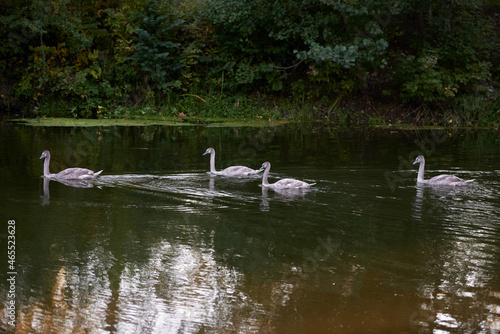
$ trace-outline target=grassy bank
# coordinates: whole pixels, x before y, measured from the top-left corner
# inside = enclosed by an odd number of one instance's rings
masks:
[[[28,114],[9,114],[6,118],[15,118],[27,120],[28,124],[50,126],[78,126],[133,125],[137,126],[154,124],[171,125],[187,125],[200,124],[213,126],[230,124],[241,126],[264,126],[280,124],[284,122],[311,122],[332,124],[338,126],[357,126],[361,125],[398,127],[405,126],[475,127],[488,128],[500,128],[500,104],[498,99],[494,98],[471,97],[458,100],[452,108],[445,108],[437,104],[432,105],[428,104],[414,105],[381,100],[377,101],[366,99],[324,99],[320,101],[297,101],[290,98],[249,97],[241,96],[226,97],[185,94],[174,102],[166,100],[156,101],[148,101],[132,107],[119,106],[115,107],[99,106],[93,109],[83,109],[64,103],[46,105]]]
[[[18,122],[32,126],[57,127],[73,127],[116,126],[148,126],[153,125],[176,126],[197,126],[197,125],[209,127],[242,127],[246,126],[255,127],[261,127],[278,126],[287,122],[282,120],[252,119],[254,120],[244,119],[216,118],[182,118],[143,117],[137,116],[137,117],[106,119],[84,119],[49,117],[16,119],[10,121]]]

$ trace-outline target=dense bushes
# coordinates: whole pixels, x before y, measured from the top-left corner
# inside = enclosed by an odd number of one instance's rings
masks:
[[[180,112],[216,114],[217,106],[225,106],[220,114],[245,115],[245,110],[239,103],[255,96],[268,101],[290,98],[297,103],[316,103],[337,104],[339,100],[402,101],[409,108],[423,105],[468,124],[477,124],[484,120],[496,122],[500,119],[497,86],[499,70],[498,37],[494,15],[484,15],[485,9],[472,0],[458,2],[443,0],[358,1],[294,0],[271,1],[255,0],[99,1],[84,0],[77,3],[67,0],[22,0],[4,5],[1,13],[0,34],[2,110],[9,113],[20,111],[30,114],[58,113],[80,117],[109,117],[131,108],[149,108],[148,112],[174,116]],[[188,111],[186,105],[194,106]]]

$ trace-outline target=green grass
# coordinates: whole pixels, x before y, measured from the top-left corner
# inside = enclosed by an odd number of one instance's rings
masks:
[[[264,127],[281,125],[287,122],[283,120],[251,119],[205,118],[204,117],[190,118],[189,119],[183,118],[169,117],[153,119],[151,118],[138,118],[106,119],[86,119],[64,118],[44,118],[22,119],[16,119],[11,121],[20,122],[32,126],[71,127],[116,126],[149,126],[153,125],[176,126],[190,126],[203,125],[209,127],[240,127],[244,126],[255,127]]]
[[[76,107],[60,102],[58,110],[55,105],[37,110],[29,116],[36,118],[23,119],[26,124],[44,126],[139,126],[158,125],[173,126],[200,125],[213,127],[230,126],[252,126],[257,127],[279,125],[285,123],[324,124],[329,126],[342,127],[362,126],[394,128],[500,128],[500,101],[496,95],[488,99],[474,95],[457,98],[452,109],[444,109],[425,104],[418,107],[408,105],[385,103],[376,104],[350,100],[344,101],[340,99],[301,103],[289,98],[252,96],[252,98],[243,96],[221,97],[214,94],[206,96],[191,94],[185,94],[175,101],[168,100],[145,103],[129,108],[122,106],[111,107],[99,106],[88,118],[84,118],[79,114],[71,111]]]

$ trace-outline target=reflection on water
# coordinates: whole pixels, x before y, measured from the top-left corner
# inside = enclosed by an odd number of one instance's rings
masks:
[[[93,181],[85,180],[58,179],[52,178],[43,177],[43,205],[45,205],[49,204],[50,200],[50,183],[51,181],[56,182],[58,182],[70,187],[79,188],[90,188],[94,187]]]
[[[492,277],[491,269],[498,254],[498,247],[500,240],[498,233],[498,200],[490,194],[498,186],[497,175],[493,172],[483,172],[480,178],[489,182],[471,184],[467,187],[431,187],[424,185],[417,185],[413,217],[421,221],[433,221],[445,232],[439,243],[430,252],[439,252],[439,258],[428,256],[429,265],[434,271],[433,276],[439,278],[434,282],[429,282],[419,287],[421,297],[429,300],[422,307],[436,327],[453,331],[466,332],[476,332],[487,329],[492,330],[500,330],[500,307],[498,298],[491,298],[499,294],[487,286]],[[462,310],[473,316],[464,322]],[[486,317],[477,316],[486,313]]]
[[[500,151],[497,132],[460,133],[388,132],[381,130],[338,131],[281,127],[271,129],[182,127],[112,128],[39,128],[5,125],[0,130],[0,140],[5,143],[0,154],[1,202],[6,204],[5,219],[16,220],[16,329],[7,324],[7,303],[3,303],[0,327],[3,332],[30,333],[333,333],[492,332],[500,330],[500,172]],[[268,160],[273,162],[272,178],[292,177],[316,182],[315,188],[296,192],[272,190],[261,186],[261,175],[240,179],[207,174],[206,161],[199,153],[209,146],[213,146],[227,165],[254,165]],[[435,170],[427,170],[429,176],[447,172],[477,180],[468,187],[432,187],[416,184],[416,169],[405,168],[421,142],[434,141],[433,152],[427,152]],[[54,162],[58,170],[80,164],[105,170],[100,178],[89,183],[52,181],[40,177],[42,168],[37,158],[44,149],[60,152]],[[2,261],[2,272],[9,272],[6,261]],[[0,293],[7,296],[7,287],[2,285]]]

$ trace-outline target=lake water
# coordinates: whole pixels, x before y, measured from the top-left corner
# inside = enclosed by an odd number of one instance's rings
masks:
[[[98,127],[34,127],[3,122],[0,127],[1,240],[1,332],[30,333],[423,333],[491,333],[500,331],[500,131],[439,130],[335,129],[320,126],[236,127],[194,126]],[[270,182],[289,177],[317,183],[310,191],[282,193],[260,187],[261,177],[238,178],[208,175],[209,156],[201,156],[208,147],[215,147],[217,170],[234,164],[259,168],[265,160],[272,163]],[[51,172],[77,166],[103,171],[101,178],[90,184],[66,184],[42,179],[41,152],[47,149],[52,153]],[[426,178],[445,172],[476,181],[469,186],[456,188],[416,186],[415,156],[423,152],[427,158]],[[7,253],[11,234],[15,236],[15,256],[9,259]],[[15,327],[8,324],[14,313]],[[14,300],[15,312],[8,309]]]

